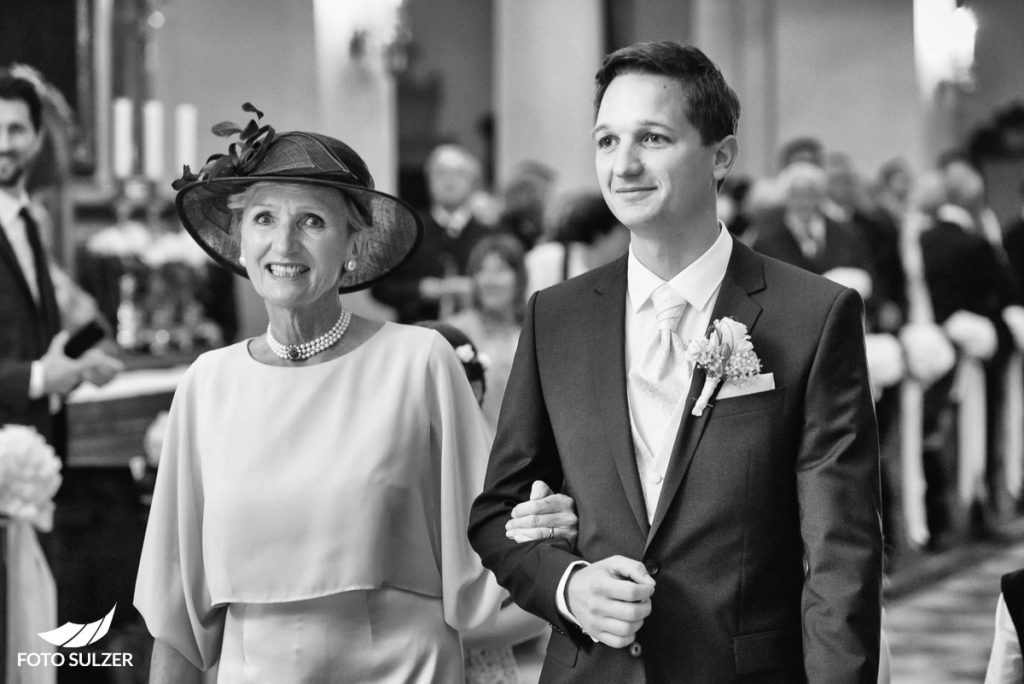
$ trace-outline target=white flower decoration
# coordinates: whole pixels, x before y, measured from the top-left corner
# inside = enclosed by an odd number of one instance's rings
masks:
[[[753,348],[746,326],[730,317],[724,317],[713,322],[712,329],[707,338],[686,341],[685,346],[686,355],[699,367],[705,370],[706,376],[703,388],[692,411],[692,415],[701,417],[715,389],[723,380],[741,386],[748,382],[760,373],[761,363]]]

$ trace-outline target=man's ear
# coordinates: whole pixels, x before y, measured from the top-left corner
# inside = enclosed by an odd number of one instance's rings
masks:
[[[738,156],[739,150],[737,138],[733,135],[728,135],[714,145],[715,149],[714,154],[714,167],[713,174],[715,179],[719,181],[724,180],[729,173]]]

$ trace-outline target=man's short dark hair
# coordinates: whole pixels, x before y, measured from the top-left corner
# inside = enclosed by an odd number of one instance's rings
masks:
[[[9,100],[19,100],[24,102],[28,107],[31,121],[36,132],[41,130],[42,102],[34,84],[26,79],[11,74],[6,70],[0,70],[0,99]]]
[[[702,145],[709,145],[736,133],[740,111],[740,104],[736,93],[726,82],[719,68],[698,48],[669,41],[632,44],[607,55],[595,78],[597,86],[595,101],[595,114],[599,108],[608,85],[619,75],[633,73],[660,75],[675,79],[681,83],[687,102],[686,117],[700,133]]]

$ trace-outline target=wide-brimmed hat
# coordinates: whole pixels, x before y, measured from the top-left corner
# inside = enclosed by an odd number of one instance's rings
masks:
[[[242,108],[257,115],[244,129],[228,121],[213,127],[213,133],[223,136],[240,135],[241,141],[230,145],[227,153],[211,156],[197,175],[185,167],[182,177],[173,183],[178,214],[185,228],[201,247],[218,263],[236,274],[248,277],[240,262],[240,234],[237,228],[238,212],[228,207],[229,197],[258,182],[296,183],[337,188],[354,200],[368,226],[352,233],[353,250],[357,256],[354,268],[346,269],[341,278],[339,292],[350,292],[368,287],[393,272],[409,259],[422,239],[423,226],[420,216],[402,200],[374,189],[374,181],[364,161],[351,147],[336,139],[320,134],[300,131],[276,133],[271,126],[257,124],[263,113],[247,103]]]

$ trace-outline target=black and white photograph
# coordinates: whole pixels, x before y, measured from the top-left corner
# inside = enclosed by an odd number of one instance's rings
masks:
[[[1024,3],[1008,0],[0,0],[0,684],[1022,684],[1024,673]]]

